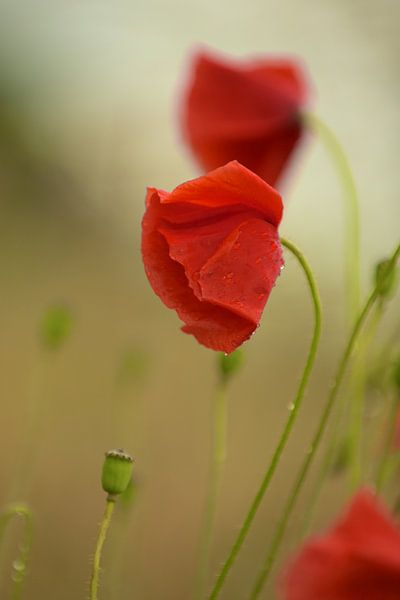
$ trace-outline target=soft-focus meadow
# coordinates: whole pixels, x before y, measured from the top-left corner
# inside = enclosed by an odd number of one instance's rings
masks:
[[[140,256],[140,226],[146,184],[169,190],[198,173],[179,137],[177,121],[180,94],[189,52],[199,43],[238,56],[268,52],[297,54],[305,61],[314,89],[314,109],[333,127],[348,152],[361,197],[362,223],[362,274],[364,293],[370,285],[374,264],[393,250],[399,231],[398,157],[399,153],[399,4],[394,0],[300,0],[237,2],[202,0],[126,0],[79,2],[32,0],[0,0],[0,387],[1,409],[0,504],[9,502],[18,458],[27,441],[26,420],[33,394],[40,396],[41,413],[25,486],[25,497],[35,512],[35,541],[24,593],[29,600],[85,598],[97,528],[105,502],[99,476],[105,450],[120,446],[135,455],[136,500],[129,518],[119,509],[104,555],[103,598],[152,600],[189,600],[196,568],[198,538],[210,452],[210,415],[215,374],[215,355],[180,332],[178,318],[154,296],[145,277]],[[325,311],[322,344],[302,413],[270,491],[223,595],[228,600],[244,599],[257,571],[271,530],[318,417],[345,338],[343,227],[342,193],[325,152],[317,140],[308,139],[283,191],[286,210],[280,231],[304,251],[317,275]],[[246,363],[230,391],[228,455],[219,504],[212,559],[213,573],[224,559],[273,450],[301,371],[310,336],[311,308],[302,275],[290,257],[266,308],[261,328],[246,346]],[[37,329],[45,311],[54,304],[68,306],[74,318],[70,335],[60,350],[49,354],[42,350]],[[314,527],[323,527],[339,509],[347,493],[345,478],[331,477],[323,494]],[[390,305],[372,349],[371,360],[398,325],[398,296]],[[0,585],[0,598],[8,598],[9,576],[19,530],[16,526],[8,544]],[[381,426],[379,401],[372,394],[365,439],[375,439]],[[304,493],[286,538],[284,553],[288,553],[295,543],[308,492]],[[112,569],[119,569],[119,588],[107,589]]]

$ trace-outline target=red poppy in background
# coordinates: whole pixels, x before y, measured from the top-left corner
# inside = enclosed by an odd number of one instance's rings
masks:
[[[183,331],[195,336],[200,343],[212,349],[229,353],[249,338],[259,323],[267,299],[283,264],[282,252],[277,230],[282,214],[282,201],[280,195],[260,178],[237,162],[234,161],[206,175],[180,185],[170,193],[153,188],[147,189],[146,210],[143,220],[142,253],[147,276],[153,289],[167,307],[173,308],[184,323]]]
[[[289,568],[285,577],[283,598],[289,600],[398,600],[400,596],[400,531],[388,512],[370,491],[364,490],[359,492],[353,500],[345,515],[332,530],[322,537],[314,539],[307,543]]]
[[[231,160],[237,160],[275,187],[302,134],[303,128],[300,112],[307,100],[307,85],[303,71],[295,59],[268,59],[245,62],[229,62],[205,53],[199,53],[194,57],[188,90],[184,99],[182,115],[182,125],[184,137],[205,172],[220,166]]]

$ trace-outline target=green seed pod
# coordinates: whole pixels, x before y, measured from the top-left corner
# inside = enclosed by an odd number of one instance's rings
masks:
[[[66,307],[60,306],[53,306],[45,313],[40,326],[40,336],[44,345],[51,350],[55,350],[60,347],[68,336],[70,332],[72,324],[72,317],[70,311]]]
[[[382,297],[389,297],[394,293],[397,280],[397,272],[395,267],[390,260],[385,259],[376,264],[375,271],[375,283],[377,286],[379,295]]]
[[[106,457],[103,465],[102,478],[102,486],[105,492],[111,495],[118,495],[123,493],[129,485],[132,476],[133,466],[133,458],[121,449],[115,449],[106,453]]]
[[[243,351],[240,348],[228,355],[223,353],[219,353],[219,371],[222,378],[226,380],[234,374],[239,371],[243,363],[244,355]]]

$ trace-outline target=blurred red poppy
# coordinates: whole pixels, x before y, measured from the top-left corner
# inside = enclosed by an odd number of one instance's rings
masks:
[[[306,544],[289,568],[284,579],[284,599],[290,600],[398,600],[400,596],[400,531],[388,512],[370,491],[363,490],[356,495],[345,515],[332,530],[322,537],[312,540]]]
[[[147,189],[146,210],[143,220],[142,253],[147,276],[153,289],[167,307],[173,308],[184,323],[183,331],[195,336],[200,343],[209,348],[230,353],[247,339],[258,325],[267,299],[283,264],[282,252],[277,230],[282,214],[282,201],[280,195],[260,178],[234,160],[209,174],[182,184],[170,193],[152,188]]]
[[[235,159],[256,173],[271,185],[275,186],[301,136],[303,128],[300,113],[306,102],[307,88],[304,74],[299,64],[293,59],[272,59],[256,60],[244,63],[229,62],[205,53],[199,53],[194,58],[188,90],[184,99],[182,114],[182,125],[184,137],[202,168],[206,171],[213,169]]]

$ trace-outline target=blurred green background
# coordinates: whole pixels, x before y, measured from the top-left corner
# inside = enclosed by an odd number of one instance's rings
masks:
[[[153,294],[145,278],[140,257],[140,226],[146,184],[169,190],[198,173],[180,140],[177,128],[178,101],[189,52],[199,43],[239,57],[267,52],[293,53],[305,60],[313,85],[315,110],[330,123],[347,149],[361,196],[363,280],[366,291],[375,262],[393,250],[399,231],[398,157],[399,153],[399,3],[395,0],[256,0],[250,2],[202,0],[140,0],[86,1],[0,0],[0,382],[1,416],[0,502],[8,502],[17,460],[29,434],[25,427],[34,377],[41,376],[40,398],[41,414],[26,497],[36,514],[36,538],[25,593],[28,600],[86,598],[91,557],[104,502],[99,480],[104,451],[122,446],[136,457],[137,498],[130,520],[114,532],[126,534],[126,551],[118,553],[120,589],[108,590],[111,568],[104,570],[102,597],[148,600],[187,600],[192,597],[199,529],[210,451],[210,419],[215,376],[215,356],[179,331],[179,321]],[[246,346],[246,365],[234,383],[229,400],[229,447],[212,557],[213,573],[223,561],[270,457],[300,375],[310,334],[311,310],[301,273],[290,257],[265,312],[262,327]],[[343,201],[335,174],[318,140],[308,142],[284,192],[286,211],[280,232],[303,248],[318,277],[325,310],[325,325],[320,353],[300,420],[267,499],[222,596],[228,600],[245,600],[308,438],[317,421],[345,336],[343,226]],[[69,306],[74,320],[70,336],[60,351],[44,357],[37,331],[44,312],[54,303]],[[328,483],[316,523],[325,525],[341,504],[346,488],[338,477]],[[285,551],[291,551],[306,500],[305,494],[290,528]],[[399,308],[394,302],[379,333],[391,332]],[[0,598],[9,597],[8,565],[0,583]],[[7,557],[15,556],[16,545],[10,542]],[[111,536],[105,568],[115,539]]]

